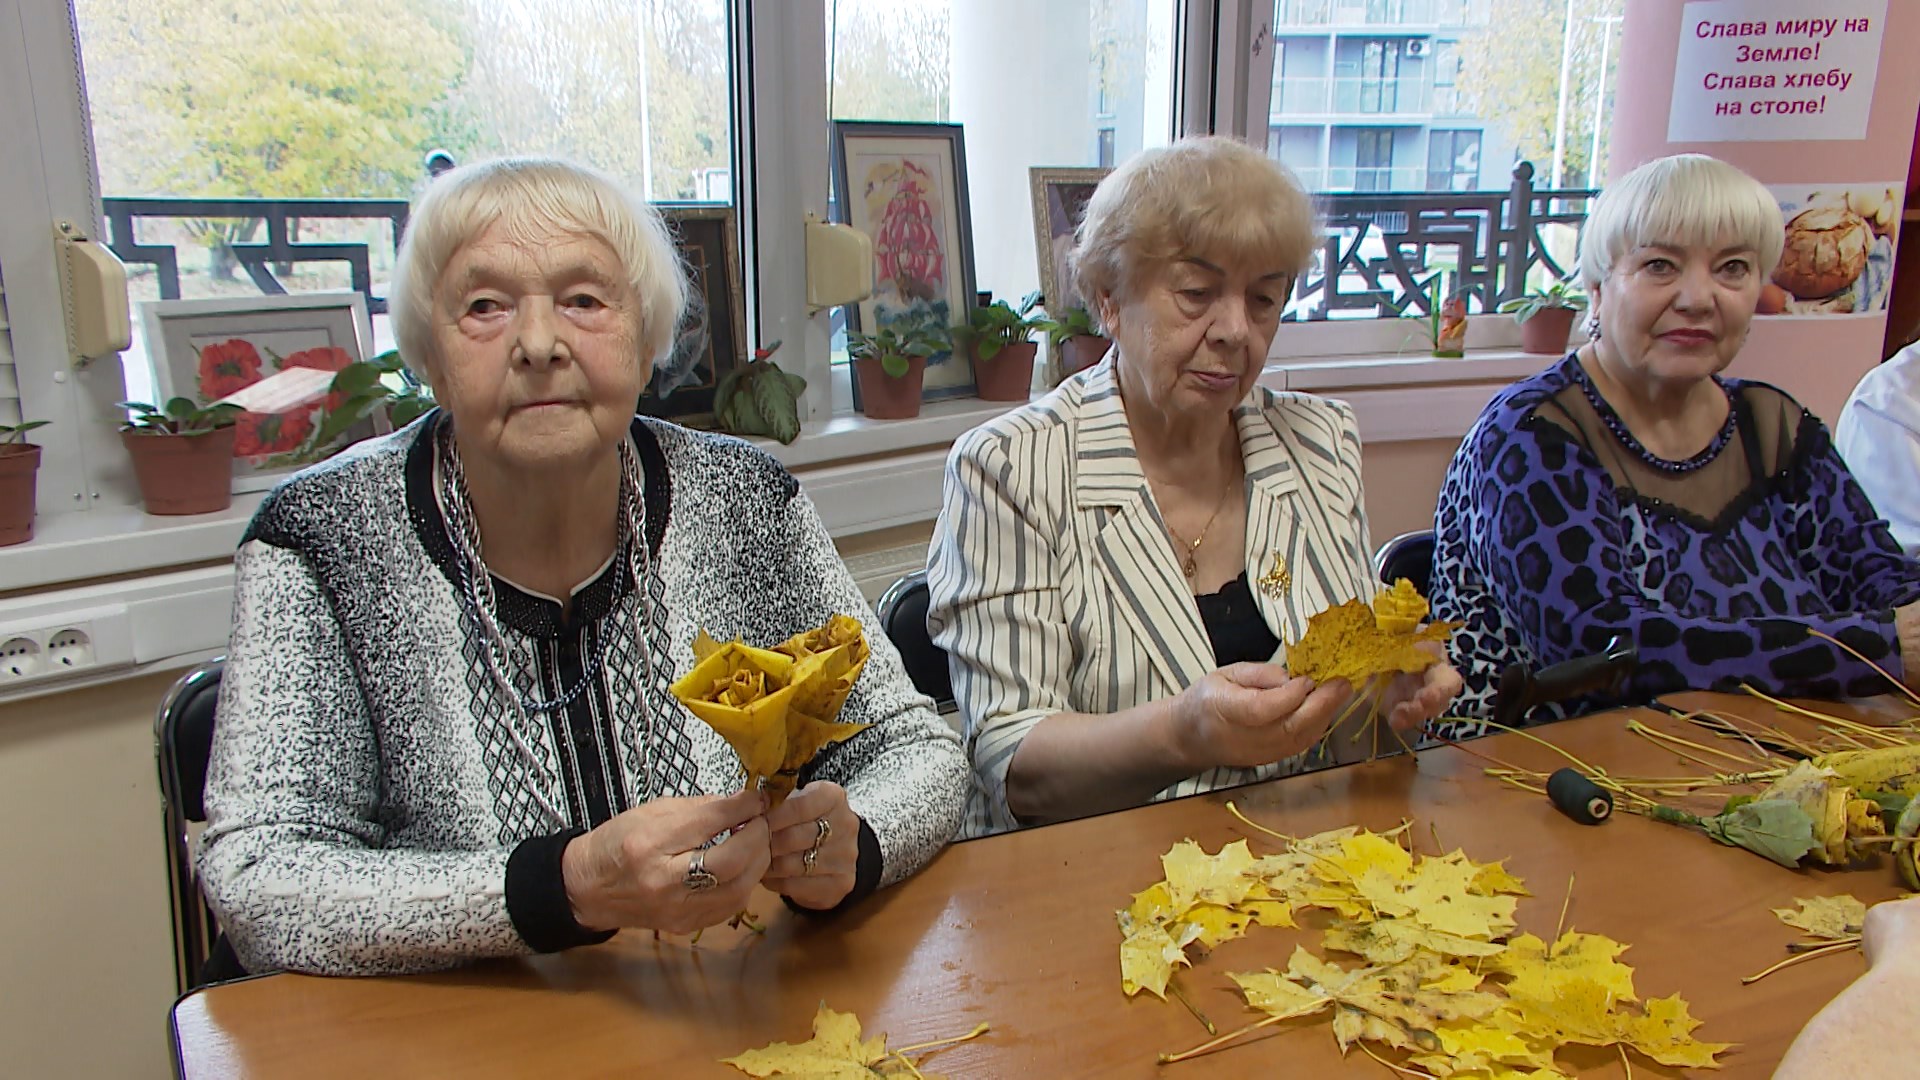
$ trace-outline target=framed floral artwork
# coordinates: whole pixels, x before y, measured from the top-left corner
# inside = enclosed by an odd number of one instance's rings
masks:
[[[187,397],[201,404],[227,400],[242,406],[235,445],[234,492],[264,490],[289,473],[321,460],[385,427],[377,416],[353,425],[343,439],[318,442],[329,415],[342,405],[344,395],[329,392],[336,372],[371,356],[373,337],[364,295],[354,290],[274,296],[154,301],[141,304],[147,351],[152,360],[158,404],[174,397]]]
[[[831,131],[836,219],[867,233],[873,239],[875,267],[873,296],[847,308],[849,330],[936,328],[943,331],[966,321],[976,301],[971,226],[963,132],[960,125],[835,120]],[[975,378],[965,351],[945,350],[927,358],[922,398],[931,400],[975,394]],[[854,380],[858,408],[858,380]]]
[[[725,376],[743,363],[747,353],[743,288],[735,212],[729,205],[656,203],[667,223],[687,273],[690,287],[686,307],[665,355],[658,359],[637,407],[641,413],[699,427],[712,427],[715,390]]]

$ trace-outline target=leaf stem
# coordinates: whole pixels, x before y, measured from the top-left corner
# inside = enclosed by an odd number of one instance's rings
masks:
[[[1218,1030],[1214,1024],[1186,995],[1176,980],[1170,979],[1167,988],[1180,1003],[1198,1020],[1209,1035],[1218,1035]]]
[[[1570,905],[1576,874],[1570,873],[1568,888],[1563,903],[1563,907],[1556,928],[1553,943],[1548,946],[1547,959],[1551,961],[1555,949],[1564,935],[1564,929]]]
[[[1858,941],[1844,941],[1793,955],[1755,974],[1742,979],[1742,985],[1749,985],[1787,967],[1815,958],[1860,948]]]
[[[1395,1064],[1385,1059],[1368,1047],[1365,1040],[1361,1040],[1356,1043],[1362,1051],[1378,1063],[1399,1074],[1419,1078],[1423,1080],[1440,1080],[1435,1074]]]
[[[1246,826],[1266,835],[1291,844],[1295,842],[1297,838],[1271,830],[1252,821],[1248,818],[1238,809],[1233,801],[1228,801],[1225,805],[1230,814]]]
[[[952,1045],[978,1038],[990,1031],[990,1023],[982,1022],[969,1032],[963,1035],[930,1041],[898,1048],[892,1052],[898,1055]]]
[[[1158,1059],[1159,1064],[1170,1064],[1191,1059],[1213,1051],[1232,1041],[1258,1030],[1307,1013],[1307,1011],[1316,1011],[1332,999],[1324,999],[1315,1003],[1313,1010],[1307,1010],[1271,1015],[1185,1051],[1175,1054],[1161,1054]]]
[[[1862,940],[1861,935],[1857,934],[1846,935],[1823,942],[1791,942],[1786,946],[1790,953],[1805,953],[1830,948],[1836,945],[1851,944],[1858,945]]]
[[[1810,626],[1806,629],[1810,636],[1818,637],[1838,646],[1858,659],[1866,663],[1898,688],[1901,693],[1913,700],[1916,705],[1920,705],[1920,693],[1909,687],[1901,680],[1893,677],[1882,667],[1839,639]]]
[[[1488,720],[1476,721],[1488,727],[1524,738],[1554,751],[1593,777],[1604,776],[1605,771],[1592,766],[1558,745],[1523,730]]]

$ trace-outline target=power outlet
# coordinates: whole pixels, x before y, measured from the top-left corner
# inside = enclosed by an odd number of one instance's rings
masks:
[[[55,632],[47,641],[45,663],[54,670],[71,670],[93,666],[95,659],[91,634],[91,624],[84,628],[71,627]]]
[[[0,685],[29,679],[41,674],[45,652],[39,642],[28,636],[13,636],[0,643]]]
[[[45,621],[27,620],[0,625],[0,694],[21,687],[134,664],[131,620],[125,604],[103,607],[49,613]]]

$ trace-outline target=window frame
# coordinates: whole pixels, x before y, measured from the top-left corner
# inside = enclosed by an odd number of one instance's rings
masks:
[[[17,152],[0,158],[0,198],[11,212],[0,217],[0,267],[4,267],[22,411],[54,423],[35,436],[46,449],[40,474],[38,537],[24,546],[0,550],[0,591],[43,588],[115,574],[148,572],[228,558],[255,502],[242,496],[227,514],[174,520],[145,517],[118,432],[124,387],[118,363],[69,364],[52,225],[67,220],[105,235],[72,3],[11,5],[0,17],[0,134]],[[809,380],[801,405],[804,437],[791,447],[761,443],[804,475],[853,459],[921,454],[949,445],[960,426],[993,411],[984,402],[966,402],[918,421],[883,423],[835,413],[846,375],[830,365],[829,312],[807,309],[804,220],[826,215],[828,172],[825,0],[727,0],[734,81],[733,182],[752,342],[783,341],[782,364]],[[1265,146],[1273,84],[1274,0],[1180,0],[1173,15],[1183,34],[1174,72],[1174,135],[1221,133]],[[1281,339],[1294,362],[1397,352],[1401,328],[1357,321],[1292,327]]]

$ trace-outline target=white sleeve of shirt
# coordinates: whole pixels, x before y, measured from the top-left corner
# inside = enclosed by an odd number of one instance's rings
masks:
[[[1881,516],[1887,520],[1896,539],[1911,554],[1920,555],[1920,345],[1910,346],[1865,376],[1849,397],[1835,431],[1835,446]]]

